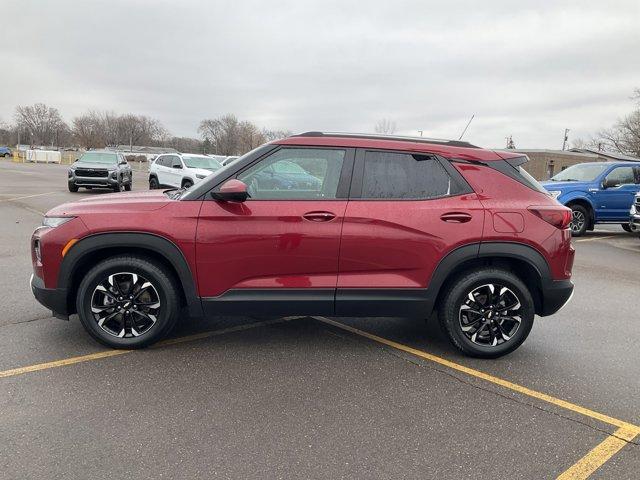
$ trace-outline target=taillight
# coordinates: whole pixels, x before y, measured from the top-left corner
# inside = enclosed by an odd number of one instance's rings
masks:
[[[528,207],[528,210],[543,220],[559,229],[564,229],[568,227],[572,219],[572,213],[569,208],[559,205],[553,205],[549,206],[534,206]]]

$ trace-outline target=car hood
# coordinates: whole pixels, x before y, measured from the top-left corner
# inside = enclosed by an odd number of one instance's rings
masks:
[[[213,173],[213,171],[211,170],[200,168],[190,168],[189,170],[195,174],[203,175],[207,176]]]
[[[169,204],[176,201],[169,198],[160,190],[151,190],[153,191],[112,193],[114,194],[103,194],[97,193],[88,197],[72,202],[60,205],[52,209],[45,214],[48,216],[57,216],[78,215],[84,213],[107,213],[130,212],[152,211],[160,209]]]
[[[114,164],[105,164],[97,163],[83,162],[77,161],[70,165],[75,168],[89,168],[101,170],[115,170],[118,166]]]
[[[583,187],[591,182],[571,181],[572,182],[553,181],[547,181],[545,182],[541,182],[542,186],[549,191],[558,190],[573,189]]]

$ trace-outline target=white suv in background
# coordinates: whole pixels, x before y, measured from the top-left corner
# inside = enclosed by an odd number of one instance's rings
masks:
[[[173,154],[162,154],[157,157],[149,167],[149,189],[156,189],[165,186],[169,187],[188,188],[218,169],[222,168],[222,164],[216,159],[204,155],[171,153]]]

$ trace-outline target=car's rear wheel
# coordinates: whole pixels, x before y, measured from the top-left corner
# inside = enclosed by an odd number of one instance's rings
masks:
[[[631,233],[633,231],[629,223],[622,223],[621,226],[624,231]]]
[[[583,206],[579,205],[571,205],[572,215],[572,220],[570,225],[572,236],[577,237],[584,235],[589,225],[589,216],[587,210]]]
[[[439,309],[438,316],[443,331],[447,334],[453,345],[466,355],[487,358],[494,358],[510,353],[521,345],[527,337],[532,327],[535,313],[533,299],[525,284],[517,276],[507,271],[491,267],[462,274],[447,285],[447,291]]]
[[[157,189],[159,188],[159,184],[157,178],[155,177],[150,177],[149,180],[149,188],[150,190]]]
[[[153,344],[167,335],[177,321],[180,303],[177,285],[170,272],[164,267],[146,258],[134,256],[116,256],[100,262],[85,275],[78,289],[76,305],[81,322],[89,334],[99,342],[113,348],[141,348]]]
[[[78,192],[79,187],[74,184],[70,183],[69,182],[68,187],[69,191],[72,192]]]

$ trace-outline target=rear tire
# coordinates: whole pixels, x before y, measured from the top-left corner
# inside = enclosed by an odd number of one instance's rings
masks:
[[[573,237],[579,237],[585,234],[589,225],[589,213],[586,208],[580,205],[571,205],[572,215],[572,220],[570,225],[571,231]]]
[[[146,347],[162,339],[171,331],[178,319],[180,303],[178,286],[171,273],[164,267],[144,257],[122,255],[109,258],[99,263],[86,274],[79,286],[76,299],[76,308],[82,324],[86,330],[95,340],[109,347],[131,349]]]
[[[629,233],[633,232],[633,231],[628,223],[622,223],[621,226],[624,231]]]
[[[516,275],[504,270],[490,267],[463,273],[445,286],[446,293],[439,306],[438,315],[441,328],[447,335],[453,345],[465,355],[483,358],[496,358],[507,354],[518,348],[528,336],[532,328],[535,314],[533,298],[526,286]]]

